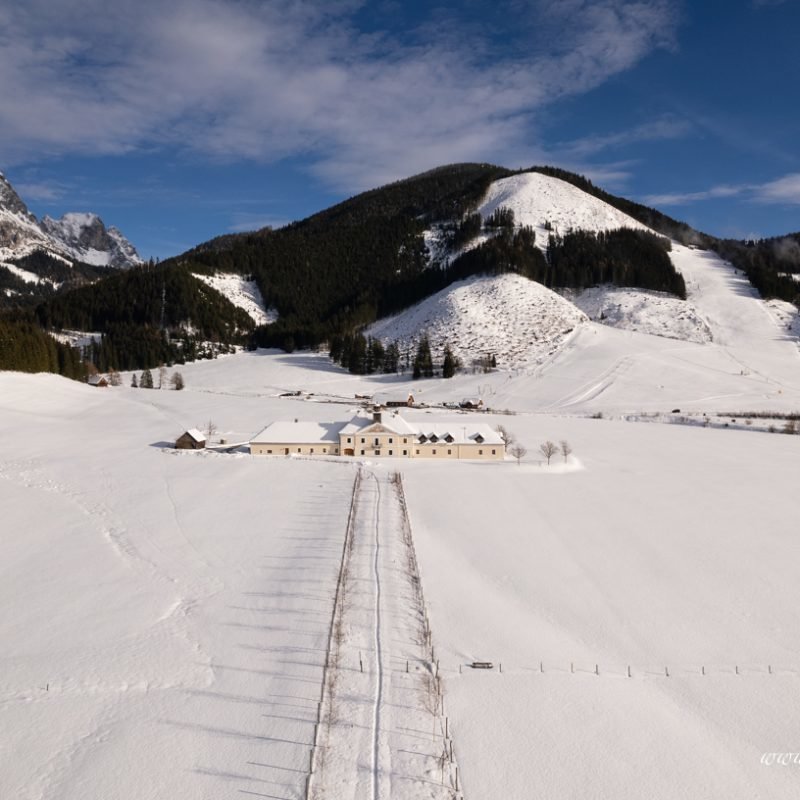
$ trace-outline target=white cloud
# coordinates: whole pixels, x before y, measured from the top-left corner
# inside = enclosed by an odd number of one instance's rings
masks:
[[[609,149],[624,147],[641,142],[674,139],[683,137],[692,132],[693,127],[687,120],[671,116],[665,116],[659,119],[640,125],[628,130],[602,135],[590,136],[555,146],[556,151],[570,157],[587,157]]]
[[[758,201],[764,203],[787,204],[800,204],[800,173],[794,173],[756,187],[754,197]]]
[[[792,173],[769,182],[757,184],[719,185],[705,190],[690,192],[681,192],[650,195],[642,199],[645,203],[655,206],[684,205],[705,200],[740,196],[747,200],[765,204],[800,204],[800,173]]]
[[[360,2],[319,3],[287,0],[179,0],[167,4],[152,0],[27,0],[0,0],[0,150],[8,163],[64,153],[103,154],[166,146],[185,148],[219,159],[248,158],[269,161],[304,154],[316,173],[338,188],[357,190],[445,162],[491,158],[529,164],[537,157],[535,115],[555,99],[588,91],[635,64],[655,48],[673,47],[677,20],[670,0],[538,0],[509,6],[508,13],[520,14],[520,30],[538,30],[528,47],[501,47],[495,40],[453,35],[440,38],[424,26],[413,32],[359,32],[351,15]]]
[[[653,206],[683,205],[704,200],[730,197],[740,195],[750,187],[742,185],[719,185],[706,190],[692,192],[656,194],[647,196],[642,200],[647,204]]]

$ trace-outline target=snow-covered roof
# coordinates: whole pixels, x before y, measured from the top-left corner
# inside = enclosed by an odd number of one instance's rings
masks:
[[[343,423],[326,423],[303,421],[288,422],[284,421],[276,421],[267,426],[250,440],[251,443],[284,444],[338,443],[338,435]]]
[[[503,440],[499,433],[486,424],[471,424],[466,425],[456,424],[431,424],[426,422],[423,426],[418,427],[417,436],[425,436],[427,442],[435,436],[438,442],[457,444],[475,444],[481,436],[483,441],[477,443],[484,443],[488,445],[503,445]],[[447,442],[447,436],[452,437],[452,442]]]
[[[390,412],[382,411],[380,423],[374,420],[372,414],[368,416],[357,415],[341,429],[340,433],[344,435],[348,435],[361,432],[375,425],[383,428],[393,433],[400,435],[414,435],[417,431],[416,427],[411,424],[396,412]]]
[[[205,441],[205,436],[202,432],[195,428],[187,430],[184,435],[188,435],[197,442],[201,442]]]
[[[100,385],[108,382],[105,376],[99,374],[95,374],[88,377],[88,384],[94,386]]]

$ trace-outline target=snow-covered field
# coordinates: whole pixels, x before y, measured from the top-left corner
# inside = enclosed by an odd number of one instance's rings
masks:
[[[4,510],[1,564],[0,726],[5,732],[0,758],[1,796],[27,798],[259,796],[302,798],[321,685],[330,614],[355,469],[345,462],[250,458],[247,454],[176,453],[164,446],[185,428],[212,420],[229,441],[242,441],[272,419],[346,419],[355,393],[401,395],[410,387],[424,399],[454,399],[477,393],[522,413],[483,418],[510,428],[531,451],[522,464],[367,463],[368,473],[402,469],[464,796],[609,797],[645,791],[648,797],[789,797],[797,780],[792,768],[762,765],[761,753],[797,751],[796,684],[800,677],[795,507],[798,436],[586,419],[587,412],[692,399],[710,411],[742,403],[800,409],[800,391],[742,371],[723,347],[676,342],[585,323],[566,351],[540,371],[457,377],[451,381],[349,376],[316,354],[245,353],[182,367],[188,388],[182,392],[85,387],[53,376],[0,375],[0,493]],[[382,781],[391,774],[391,798],[415,797],[419,781],[432,780],[431,739],[410,778],[414,748],[392,727],[377,761]],[[535,449],[546,439],[570,441],[581,470],[541,467]],[[358,648],[370,664],[369,639],[353,639],[345,658],[356,670]],[[503,673],[469,671],[464,663],[481,658],[503,663]],[[796,368],[796,346],[779,340],[786,373]],[[584,389],[621,361],[600,395]],[[371,754],[356,754],[356,770],[370,770]],[[298,387],[314,394],[299,398],[277,397]],[[549,411],[552,396],[573,398]],[[325,797],[349,796],[333,784]],[[655,380],[671,391],[654,393]]]

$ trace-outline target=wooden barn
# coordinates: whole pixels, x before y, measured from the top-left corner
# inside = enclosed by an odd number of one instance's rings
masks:
[[[197,450],[205,448],[206,442],[204,434],[195,428],[186,431],[177,439],[175,445],[176,449],[186,449]]]

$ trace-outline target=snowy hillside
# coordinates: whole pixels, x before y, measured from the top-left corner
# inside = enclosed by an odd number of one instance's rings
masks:
[[[499,276],[475,278],[456,283],[397,315],[382,320],[369,327],[368,334],[386,342],[397,340],[402,351],[413,349],[422,333],[428,334],[435,357],[439,358],[446,343],[466,366],[473,360],[494,353],[499,367],[511,368],[540,362],[558,350],[574,328],[586,321],[586,316],[568,301],[541,285],[513,273]]]
[[[218,273],[211,275],[193,273],[194,277],[216,290],[232,303],[246,311],[258,326],[275,322],[278,317],[276,310],[266,308],[262,295],[255,281],[245,280],[241,275],[229,273]]]
[[[691,303],[666,293],[604,285],[587,289],[577,294],[565,291],[564,296],[571,300],[591,319],[608,326],[663,337],[701,343],[712,341],[712,335],[708,325]]]
[[[642,230],[651,230],[639,222],[601,200],[562,180],[538,173],[524,173],[493,182],[478,210],[484,220],[500,207],[513,210],[516,224],[535,228],[538,246],[545,248],[549,232],[544,226],[547,221],[552,225],[553,232],[562,235],[572,230],[606,231],[625,227]]]

